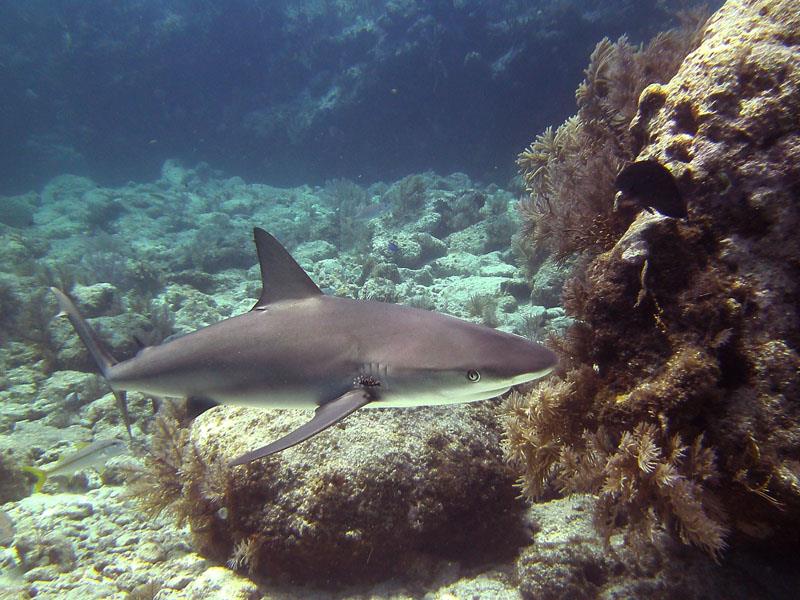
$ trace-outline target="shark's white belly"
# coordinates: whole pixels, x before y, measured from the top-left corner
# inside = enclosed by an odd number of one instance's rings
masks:
[[[308,390],[297,389],[293,391],[240,393],[218,393],[213,395],[213,399],[220,403],[252,408],[299,409],[315,409],[323,403],[335,399],[336,394],[323,399],[319,396],[308,392]],[[369,403],[363,408],[399,408],[446,405],[486,400],[506,393],[511,388],[505,388],[493,393],[478,393],[471,395],[448,396],[438,393],[427,393],[423,392],[409,393],[393,392],[383,393],[377,392],[375,401]]]
[[[293,391],[272,392],[234,393],[220,393],[214,394],[213,399],[223,404],[246,407],[267,409],[271,408],[280,409],[316,409],[320,404],[319,396],[298,389]]]

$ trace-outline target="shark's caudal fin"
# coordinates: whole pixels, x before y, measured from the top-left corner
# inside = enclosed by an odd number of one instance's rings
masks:
[[[118,362],[100,345],[95,333],[80,314],[71,299],[58,289],[51,286],[51,290],[55,296],[58,303],[61,315],[67,316],[81,340],[95,361],[102,374],[106,378],[111,367]],[[128,435],[132,439],[129,413],[128,412],[125,392],[112,389],[119,409],[122,415]]]

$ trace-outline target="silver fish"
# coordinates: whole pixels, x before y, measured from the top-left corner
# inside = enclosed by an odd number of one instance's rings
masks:
[[[127,451],[127,445],[124,441],[117,439],[105,439],[95,441],[64,457],[52,466],[43,469],[32,467],[23,467],[23,470],[32,474],[37,478],[34,488],[34,492],[40,492],[47,478],[55,476],[67,476],[83,469],[102,466],[110,459]]]

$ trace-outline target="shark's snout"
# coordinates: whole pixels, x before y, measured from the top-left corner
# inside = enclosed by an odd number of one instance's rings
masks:
[[[549,373],[558,363],[557,355],[546,347],[519,336],[508,334],[503,334],[497,341],[498,348],[496,352],[497,358],[492,366],[496,376],[505,380],[511,385],[515,385],[536,379]]]

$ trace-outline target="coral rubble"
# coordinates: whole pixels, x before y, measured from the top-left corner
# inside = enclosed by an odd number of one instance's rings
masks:
[[[550,244],[557,256],[584,253],[563,293],[567,313],[577,321],[558,344],[564,361],[557,380],[545,383],[527,399],[516,397],[506,404],[508,455],[520,466],[525,494],[536,498],[553,485],[565,492],[588,491],[599,494],[595,523],[608,533],[622,524],[638,541],[652,539],[662,527],[717,557],[731,538],[796,544],[800,539],[800,410],[797,404],[800,371],[798,307],[800,266],[800,80],[800,5],[791,0],[729,0],[705,25],[700,45],[685,57],[672,48],[676,74],[667,82],[656,77],[644,87],[614,76],[614,45],[600,43],[577,96],[582,110],[554,133],[548,129],[519,159],[533,196],[522,212],[535,238]],[[623,163],[634,160],[656,160],[672,173],[688,208],[688,219],[672,219],[657,214],[613,212],[614,190],[608,179]],[[586,169],[596,175],[597,188],[587,195]],[[597,149],[597,138],[617,143],[613,151]],[[627,107],[632,92],[639,96],[635,112]],[[602,164],[582,162],[588,151]],[[623,111],[602,110],[611,101]],[[630,53],[620,41],[615,52]],[[631,54],[645,57],[650,48]],[[601,108],[588,116],[589,105]]]

